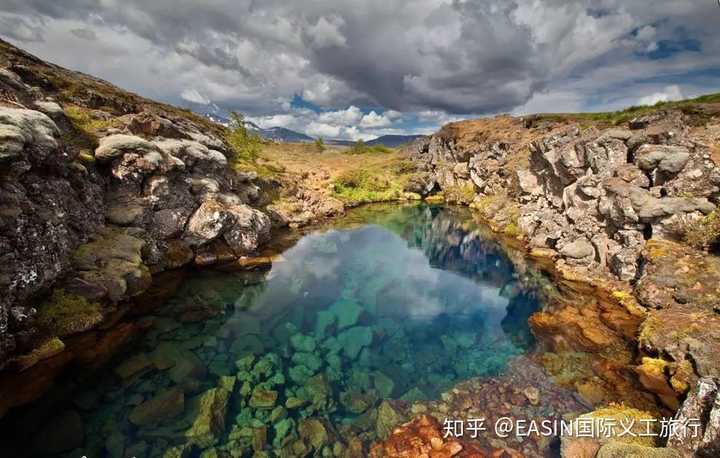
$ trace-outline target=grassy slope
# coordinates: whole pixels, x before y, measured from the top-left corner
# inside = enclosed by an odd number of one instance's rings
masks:
[[[589,121],[598,123],[602,125],[619,125],[628,122],[634,118],[656,112],[660,110],[679,110],[696,118],[700,121],[706,120],[713,115],[717,115],[720,110],[720,93],[714,93],[701,96],[691,99],[667,102],[660,102],[652,106],[633,106],[619,111],[611,112],[581,113],[546,113],[530,116],[536,119],[546,120],[567,121]]]

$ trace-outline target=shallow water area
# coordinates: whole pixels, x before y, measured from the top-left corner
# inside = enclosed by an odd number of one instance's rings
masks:
[[[501,375],[510,359],[527,353],[533,346],[526,319],[539,307],[531,292],[524,291],[500,246],[477,233],[465,209],[416,205],[358,209],[329,229],[312,230],[274,259],[269,269],[196,272],[189,276],[172,298],[151,316],[143,318],[151,330],[131,350],[113,360],[112,365],[89,377],[78,375],[71,396],[46,416],[56,418],[35,437],[49,437],[35,446],[35,455],[79,457],[239,456],[346,456],[352,437],[366,445],[386,435],[392,425],[404,419],[385,400],[417,401],[434,399],[463,380]]]

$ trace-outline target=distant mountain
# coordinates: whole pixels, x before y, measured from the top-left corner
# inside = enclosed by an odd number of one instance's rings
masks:
[[[410,143],[420,138],[425,137],[422,135],[384,135],[372,140],[364,142],[368,145],[381,145],[392,148],[400,146],[405,144]]]
[[[245,124],[248,129],[257,133],[267,140],[295,143],[310,142],[315,141],[315,138],[299,132],[282,127],[262,128],[251,121],[245,120]],[[423,137],[423,135],[384,135],[379,137],[365,142],[368,146],[381,145],[391,148],[397,147],[411,142],[419,138]],[[205,111],[196,109],[195,111],[205,116],[209,119],[217,123],[227,126],[230,124],[230,120],[219,112],[220,110]],[[323,139],[325,143],[329,145],[348,146],[354,145],[355,141],[336,139]]]
[[[272,127],[274,128],[262,129],[259,130],[260,135],[269,140],[274,140],[286,142],[313,142],[315,139],[307,135],[282,127]]]

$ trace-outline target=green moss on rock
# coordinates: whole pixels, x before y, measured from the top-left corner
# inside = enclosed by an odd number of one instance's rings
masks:
[[[56,289],[48,299],[39,306],[38,322],[50,332],[61,337],[86,331],[95,327],[103,321],[102,304],[92,302],[81,296],[68,293],[61,289]]]

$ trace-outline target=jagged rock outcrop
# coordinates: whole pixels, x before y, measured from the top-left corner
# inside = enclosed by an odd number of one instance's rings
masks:
[[[68,317],[63,307],[92,307],[92,318],[97,310],[117,321],[121,304],[148,289],[153,274],[189,263],[199,256],[207,263],[208,253],[220,248],[230,258],[250,255],[269,238],[270,218],[257,208],[263,201],[256,174],[234,172],[228,162],[233,153],[224,140],[222,127],[190,113],[132,95],[99,80],[50,65],[0,41],[0,262],[0,284],[5,293],[0,298],[0,368],[14,355],[29,352],[52,336],[52,331],[34,317],[48,307],[55,319]],[[62,328],[88,330],[86,324],[98,325],[95,319]],[[64,293],[45,299],[51,288],[62,288]]]
[[[698,381],[696,386],[685,401],[675,417],[676,422],[681,426],[675,435],[668,440],[668,446],[679,451],[683,457],[689,457],[707,458],[720,456],[720,378],[704,377]]]
[[[573,384],[583,398],[596,406],[617,398],[642,409],[656,409],[658,399],[665,413],[673,412],[700,376],[716,376],[720,365],[709,355],[716,354],[720,339],[717,333],[717,257],[696,251],[683,242],[685,235],[716,210],[720,199],[720,159],[716,146],[720,138],[716,108],[702,112],[660,111],[617,126],[567,117],[539,117],[520,119],[505,116],[450,124],[434,135],[412,145],[407,152],[419,171],[412,185],[427,195],[440,194],[448,201],[469,204],[498,234],[525,246],[528,255],[552,277],[558,290],[547,298],[545,308],[529,319],[534,333],[550,352],[545,355],[546,368],[564,382]]]

